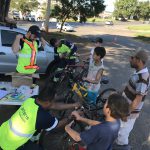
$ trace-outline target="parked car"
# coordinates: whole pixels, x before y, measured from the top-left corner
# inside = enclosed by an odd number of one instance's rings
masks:
[[[32,22],[36,21],[35,16],[35,15],[28,14],[28,15],[23,16],[23,20],[32,21]]]
[[[12,12],[13,18],[13,19],[17,20],[21,20],[20,19],[19,11],[14,11]]]
[[[113,21],[106,21],[105,24],[108,25],[113,25]]]
[[[62,28],[64,31],[74,31],[74,27],[70,25],[70,24],[65,22]],[[56,28],[59,29],[61,28],[61,24],[63,24],[59,22],[59,23],[56,24]]]
[[[121,21],[128,21],[123,17],[119,17],[118,20]]]
[[[16,72],[16,68],[18,55],[15,55],[12,50],[12,48],[11,48],[16,36],[16,35],[21,34],[25,35],[26,33],[26,31],[22,29],[18,28],[13,28],[13,29],[9,27],[1,26],[0,27],[0,72],[1,74],[13,72]],[[49,46],[47,42],[49,49],[44,50],[42,46],[38,49],[37,58],[37,65],[41,68],[36,72],[42,74],[46,72],[47,68],[51,65],[51,63],[54,59],[54,48]]]
[[[33,22],[36,21],[35,15],[29,15],[29,16],[28,20]]]

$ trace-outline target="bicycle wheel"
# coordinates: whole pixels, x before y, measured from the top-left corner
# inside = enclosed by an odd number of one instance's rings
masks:
[[[65,97],[64,98],[63,103],[67,104],[72,103],[74,103],[75,102],[73,98],[74,94],[73,92],[69,91]],[[62,111],[58,111],[58,116],[56,116],[60,119],[64,118],[65,115],[69,112],[71,111],[69,110],[60,110]]]
[[[103,90],[97,98],[96,102],[97,110],[97,114],[99,117],[103,117],[103,109],[104,105],[110,94],[116,91],[114,88],[109,88],[104,90]]]
[[[117,91],[113,88],[109,88],[104,90],[100,93],[99,98],[100,96],[102,100],[106,99],[104,100],[108,99],[109,95],[113,93],[114,92],[115,92]]]

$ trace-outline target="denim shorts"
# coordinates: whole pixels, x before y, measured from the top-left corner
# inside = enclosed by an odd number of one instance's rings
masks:
[[[98,95],[98,91],[88,91],[87,98],[87,99],[89,103],[93,103],[96,104],[96,100]]]

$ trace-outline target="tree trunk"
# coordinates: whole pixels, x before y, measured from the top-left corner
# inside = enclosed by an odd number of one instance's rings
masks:
[[[64,23],[66,19],[64,20],[62,20],[61,25],[60,31],[58,32],[61,32],[63,28]]]
[[[51,0],[47,0],[47,9],[45,19],[45,31],[48,32],[49,26],[49,22],[50,14],[50,10]]]
[[[4,22],[6,17],[8,17],[8,13],[10,5],[10,1],[12,0],[6,0],[8,1],[4,0],[0,0],[0,22]]]
[[[63,26],[68,16],[67,16],[62,20],[61,25],[61,27],[59,32],[61,32],[63,28]]]

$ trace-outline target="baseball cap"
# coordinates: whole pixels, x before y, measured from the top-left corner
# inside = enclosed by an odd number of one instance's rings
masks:
[[[31,34],[32,34],[36,35],[39,39],[41,36],[40,28],[38,26],[34,25],[32,27],[31,25],[28,31],[29,32],[30,30]]]
[[[135,55],[135,57],[139,58],[141,60],[146,63],[148,60],[148,53],[146,51],[142,50],[138,51]]]
[[[101,37],[97,37],[94,41],[93,39],[92,42],[97,43],[97,42],[102,43],[103,43],[103,39]]]

